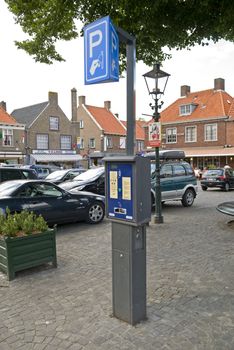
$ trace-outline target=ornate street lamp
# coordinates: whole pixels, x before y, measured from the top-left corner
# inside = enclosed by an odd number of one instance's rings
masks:
[[[149,141],[150,145],[155,146],[155,212],[154,223],[163,223],[162,209],[161,200],[160,173],[160,168],[159,149],[161,145],[161,127],[159,122],[160,116],[159,110],[163,104],[162,100],[159,105],[159,101],[164,93],[167,83],[170,74],[160,70],[160,63],[155,63],[152,70],[144,74],[143,76],[145,80],[148,91],[154,101],[154,104],[150,103],[150,106],[154,111],[153,115],[154,123],[151,124],[152,140]]]

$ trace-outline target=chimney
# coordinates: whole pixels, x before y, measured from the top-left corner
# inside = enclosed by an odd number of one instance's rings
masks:
[[[214,80],[214,90],[220,90],[225,91],[225,80],[222,78],[217,78],[215,79]]]
[[[186,97],[190,92],[190,86],[186,85],[182,85],[184,86],[181,86],[181,97]]]
[[[55,92],[49,92],[48,94],[49,102],[52,106],[53,105],[57,106],[58,104],[58,94]]]
[[[72,90],[71,88],[71,105],[72,119],[70,119],[74,122],[77,121],[77,91],[74,87]]]
[[[6,102],[2,101],[0,102],[0,106],[5,112],[6,110]]]
[[[83,103],[85,106],[86,102],[85,99],[86,101],[86,97],[84,96],[79,96],[79,105],[80,107]]]
[[[104,107],[108,110],[112,109],[111,108],[111,101],[104,101]]]

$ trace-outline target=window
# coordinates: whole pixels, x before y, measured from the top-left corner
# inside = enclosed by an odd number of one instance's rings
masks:
[[[83,120],[80,120],[79,125],[81,130],[82,129],[84,128],[84,124]]]
[[[166,131],[166,143],[176,143],[177,141],[177,129],[175,128],[167,128]]]
[[[112,142],[112,138],[111,137],[107,137],[107,148],[112,148],[113,146]]]
[[[217,124],[208,124],[206,125],[205,126],[205,141],[217,141]]]
[[[144,141],[136,141],[137,149],[137,151],[142,151],[144,148]]]
[[[162,166],[162,167],[160,171],[160,177],[163,178],[168,177],[172,177],[173,174],[172,167],[171,165],[166,165]]]
[[[185,127],[185,142],[196,142],[197,140],[197,128],[196,126],[192,126],[190,127]]]
[[[179,107],[180,111],[180,115],[190,115],[195,109],[197,105],[195,104],[185,104],[187,105],[182,105]]]
[[[174,176],[184,176],[186,175],[185,168],[181,165],[177,164],[179,165],[174,165]]]
[[[93,138],[89,139],[89,148],[95,148],[95,140],[96,139]]]
[[[126,137],[120,137],[120,147],[119,145],[120,149],[125,149],[126,147]]]
[[[3,129],[3,146],[13,146],[13,130],[11,129]]]
[[[51,115],[50,120],[50,130],[59,130],[59,118],[57,117],[52,117]]]
[[[85,147],[84,140],[85,139],[81,138],[80,145],[80,149],[84,149]]]
[[[71,150],[71,146],[72,140],[71,136],[61,135],[60,139],[61,149],[67,150]]]
[[[37,145],[37,149],[46,149],[50,148],[48,146],[48,134],[37,134],[36,139]]]

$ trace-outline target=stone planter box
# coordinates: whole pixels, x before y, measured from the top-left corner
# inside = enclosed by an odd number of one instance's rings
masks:
[[[0,270],[7,274],[9,280],[13,280],[15,276],[15,272],[23,270],[29,268],[38,266],[47,263],[51,262],[55,268],[57,267],[56,246],[56,229],[49,229],[42,233],[34,234],[22,237],[2,237],[0,240]]]

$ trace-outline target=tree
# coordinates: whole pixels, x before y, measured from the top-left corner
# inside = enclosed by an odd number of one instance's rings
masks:
[[[24,32],[29,35],[29,39],[21,42],[16,42],[17,47],[23,49],[37,61],[50,64],[54,61],[63,61],[62,57],[56,50],[55,44],[59,40],[71,40],[83,34],[78,32],[78,20],[84,25],[109,14],[114,24],[122,28],[136,37],[137,49],[137,61],[141,60],[148,65],[152,65],[156,60],[161,61],[171,55],[165,50],[189,48],[196,44],[207,45],[209,40],[216,42],[220,39],[234,41],[234,2],[226,0],[139,0],[133,1],[127,0],[29,0],[5,0],[9,9],[14,15],[16,23],[20,24]],[[121,47],[121,59],[123,63],[125,53],[125,48]]]

